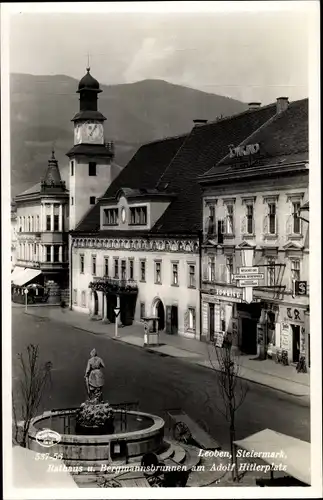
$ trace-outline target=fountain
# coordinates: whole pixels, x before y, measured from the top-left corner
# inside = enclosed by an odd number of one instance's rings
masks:
[[[67,466],[72,467],[74,472],[100,472],[108,465],[120,465],[135,462],[139,462],[144,455],[151,452],[163,457],[171,455],[171,446],[164,441],[164,420],[160,417],[132,409],[126,404],[113,407],[106,401],[104,403],[102,392],[104,381],[103,373],[104,363],[97,355],[95,350],[92,350],[85,374],[86,385],[89,398],[78,408],[52,410],[34,418],[31,422],[29,433],[29,448],[40,453],[49,452],[49,456],[61,458]],[[39,432],[46,429],[58,434],[58,438],[46,449],[44,443],[39,440]]]

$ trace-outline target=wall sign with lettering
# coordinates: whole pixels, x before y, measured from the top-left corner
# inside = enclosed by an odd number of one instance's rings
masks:
[[[257,144],[250,144],[242,146],[235,147],[232,145],[229,146],[230,154],[229,152],[229,157],[232,158],[238,157],[249,156],[259,152],[260,148],[260,146],[257,142]]]

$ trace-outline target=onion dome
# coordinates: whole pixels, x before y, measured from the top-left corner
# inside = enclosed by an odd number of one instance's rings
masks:
[[[99,83],[95,78],[94,79],[90,73],[90,69],[88,66],[87,70],[87,74],[80,80],[78,87],[78,92],[85,90],[95,91],[97,92],[101,92]]]

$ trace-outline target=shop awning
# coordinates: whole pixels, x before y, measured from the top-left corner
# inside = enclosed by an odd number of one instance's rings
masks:
[[[46,489],[67,488],[78,488],[78,487],[70,473],[65,469],[64,471],[64,464],[60,459],[50,460],[37,460],[37,453],[29,449],[18,446],[14,446],[13,449],[12,459],[13,467],[13,483],[15,488],[42,488]],[[49,463],[54,465],[56,469],[55,472],[49,470]]]
[[[270,465],[274,463],[277,467],[281,464],[286,466],[286,471],[287,475],[291,476],[306,484],[311,485],[310,461],[311,447],[310,443],[297,439],[287,435],[276,432],[270,429],[266,429],[241,440],[235,442],[236,446],[252,453],[255,459],[255,451],[259,458]]]
[[[23,267],[15,266],[12,272],[11,273],[11,281],[15,281],[13,280],[20,275],[21,274],[22,274],[25,269],[25,267]]]
[[[18,286],[22,286],[24,285],[33,279],[40,274],[41,274],[41,270],[40,270],[25,268],[23,272],[18,275],[13,279],[12,280],[13,284]]]

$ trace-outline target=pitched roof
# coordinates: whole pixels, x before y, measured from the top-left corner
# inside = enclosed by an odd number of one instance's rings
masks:
[[[151,232],[156,233],[172,233],[180,228],[184,233],[201,230],[202,226],[202,192],[197,178],[209,170],[222,158],[227,154],[229,145],[233,143],[237,144],[250,135],[275,114],[277,105],[273,104],[256,110],[246,111],[237,115],[206,124],[194,127],[168,168],[160,181],[160,186],[164,183],[168,184],[167,190],[180,193],[157,222]]]
[[[272,120],[256,131],[249,137],[243,141],[240,145],[253,144],[260,144],[259,158],[257,160],[257,166],[267,166],[279,164],[283,166],[292,163],[308,161],[308,99],[302,99],[302,100],[291,102],[286,110],[281,113],[274,116]],[[237,163],[235,159],[231,159],[227,156],[205,174],[205,178],[214,175],[233,172]]]
[[[195,126],[189,134],[182,136],[149,143],[141,147],[128,164],[107,190],[103,198],[114,198],[118,190],[124,188],[152,190],[156,188],[164,193],[175,194],[175,198],[148,234],[190,234],[202,228],[202,188],[197,180],[206,173],[212,171],[227,154],[230,144],[239,145],[245,141],[249,142],[251,137],[253,141],[266,142],[269,154],[297,155],[306,153],[307,139],[304,135],[307,126],[306,117],[306,100],[290,103],[290,108],[276,117],[276,103],[202,125]],[[100,201],[77,227],[75,232],[96,233],[99,229]],[[112,230],[100,231],[101,235],[116,234],[121,235],[120,231]]]
[[[30,194],[39,193],[41,188],[41,184],[40,182],[36,184],[29,188],[23,192],[18,194],[16,197],[18,197]]]
[[[180,147],[186,137],[184,134],[183,136],[174,137],[152,142],[141,146],[130,161],[115,179],[108,188],[102,198],[110,198],[115,197],[117,193],[121,188],[139,189],[154,189],[161,176]],[[76,232],[97,232],[100,227],[100,200],[81,222],[76,229]],[[106,232],[100,232],[102,235]]]

